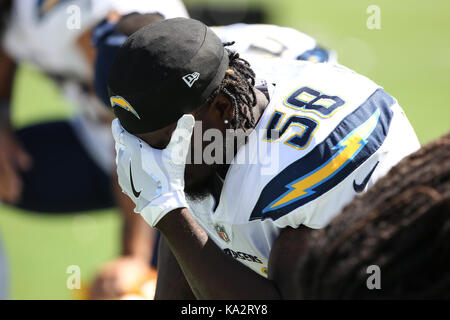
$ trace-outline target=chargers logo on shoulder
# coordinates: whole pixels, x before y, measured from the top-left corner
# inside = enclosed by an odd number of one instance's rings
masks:
[[[116,106],[121,108],[129,112],[130,112],[140,120],[141,119],[137,112],[134,109],[129,102],[126,101],[123,97],[119,96],[114,96],[110,98],[111,106],[114,107]]]

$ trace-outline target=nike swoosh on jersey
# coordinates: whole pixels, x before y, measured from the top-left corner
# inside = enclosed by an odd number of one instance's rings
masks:
[[[356,180],[353,181],[353,187],[356,193],[362,193],[366,187],[372,175],[377,167],[379,163],[379,161],[378,161],[369,173],[361,183],[361,184],[356,183]]]
[[[136,198],[140,198],[139,197],[142,191],[138,192],[137,191],[135,188],[133,181],[131,165],[131,162],[130,164],[130,179],[132,190],[133,193]]]

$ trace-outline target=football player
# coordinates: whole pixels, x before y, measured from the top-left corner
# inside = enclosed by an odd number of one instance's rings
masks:
[[[92,29],[105,18],[112,21],[131,12],[145,12],[168,18],[188,15],[180,0],[151,1],[87,0],[1,0],[0,5],[2,12],[2,40],[0,50],[0,150],[0,200],[4,202],[32,212],[59,213],[94,210],[119,206],[124,213],[124,224],[123,256],[114,263],[107,264],[103,271],[103,287],[113,293],[123,291],[121,284],[125,276],[122,271],[132,268],[144,274],[152,255],[151,241],[154,235],[142,221],[129,214],[133,204],[119,190],[114,174],[115,170],[113,141],[110,130],[111,116],[94,94],[92,77],[95,58],[95,50],[92,45]],[[29,63],[53,79],[77,111],[75,116],[66,121],[47,122],[15,130],[10,117],[10,108],[16,65],[24,62]]]
[[[306,60],[316,62],[336,62],[336,55],[331,51],[318,46],[314,39],[294,29],[272,25],[257,25],[236,24],[232,25],[211,28],[221,38],[222,42],[227,42],[234,38],[234,44],[229,48],[251,55],[272,58],[278,58],[298,60]],[[134,12],[114,19],[106,19],[97,26],[93,33],[93,40],[97,50],[97,55],[95,65],[95,88],[98,95],[109,109],[110,105],[107,87],[107,81],[109,74],[109,69],[120,47],[130,35],[147,25],[163,19],[159,15]],[[93,291],[96,292],[95,296],[100,297],[105,295],[101,292],[109,291],[104,284],[109,282],[107,278],[114,278],[116,264],[108,264],[94,283]],[[148,280],[143,287],[147,287],[152,280]],[[130,291],[135,295],[139,290],[134,289]],[[143,284],[143,281],[134,281],[139,284]],[[145,294],[145,298],[152,295]],[[120,269],[125,270],[125,267]]]
[[[110,100],[117,118],[113,123],[119,185],[136,205],[135,211],[141,214],[150,226],[157,228],[163,235],[160,248],[156,299],[198,298],[205,299],[274,299],[295,297],[296,287],[290,276],[295,268],[292,261],[305,244],[297,238],[308,238],[311,230],[323,228],[358,194],[366,190],[403,158],[419,148],[419,142],[406,116],[395,99],[374,82],[343,67],[329,64],[249,57],[250,64],[236,53],[227,48],[212,30],[196,20],[177,18],[154,23],[131,35],[120,49],[110,70],[109,85]]]

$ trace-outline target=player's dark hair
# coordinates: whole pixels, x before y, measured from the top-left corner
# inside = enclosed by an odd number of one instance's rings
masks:
[[[361,299],[372,298],[395,299],[450,298],[450,134],[447,134],[402,161],[362,197],[356,198],[327,228],[313,233],[307,254],[299,260],[297,279],[299,286],[299,297],[314,299]],[[372,273],[366,269],[373,264],[380,268],[381,290],[368,290],[367,282]]]
[[[255,74],[246,60],[240,58],[239,54],[231,50],[225,49],[229,56],[229,67],[225,75],[225,77],[219,86],[207,99],[204,106],[209,106],[218,95],[222,94],[228,97],[233,105],[235,111],[234,114],[234,119],[230,122],[233,128],[236,129],[240,128],[245,130],[255,128],[256,122],[253,112],[253,107],[257,104],[256,95],[254,87],[255,83]],[[225,47],[235,44],[231,42],[229,43],[223,43]]]
[[[2,39],[3,33],[6,26],[9,20],[12,6],[12,0],[0,0],[0,39]]]

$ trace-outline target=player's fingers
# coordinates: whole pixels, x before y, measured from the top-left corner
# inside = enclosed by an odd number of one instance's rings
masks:
[[[13,204],[17,203],[20,197],[22,189],[22,183],[20,177],[8,161],[1,156],[0,163],[0,199],[5,202]]]
[[[190,142],[191,137],[195,123],[195,120],[192,114],[184,114],[178,121],[177,126],[173,133],[170,141],[167,147],[168,148],[173,147],[178,144],[181,143]]]
[[[135,152],[140,149],[141,141],[139,138],[131,134],[124,129],[123,130],[121,134],[120,133],[119,139],[121,143],[122,144],[128,148],[133,149]]]
[[[112,124],[111,128],[114,139],[116,142],[122,145],[129,146],[134,146],[139,145],[139,138],[131,134],[124,129],[117,118],[112,123]]]
[[[98,300],[102,300],[114,298],[111,295],[111,290],[112,290],[107,279],[102,278],[96,280],[91,289],[91,299]]]
[[[18,166],[22,171],[27,171],[31,169],[32,165],[32,159],[30,155],[22,148],[24,147],[17,145],[19,146],[16,146],[15,154]]]
[[[117,143],[122,143],[120,140],[121,135],[124,131],[123,127],[121,125],[119,120],[118,119],[114,119],[112,123],[111,128],[114,139],[116,142]]]
[[[117,280],[117,277],[112,274],[107,277],[103,279],[100,292],[104,299],[116,299],[120,297],[123,293]]]
[[[109,267],[102,270],[97,276],[95,280],[91,289],[91,295],[93,299],[101,300],[108,299],[114,299],[119,297],[120,293],[117,287],[117,281],[116,276],[114,270]]]
[[[117,119],[113,121],[112,128],[113,135],[116,142],[116,151],[117,155],[116,160],[118,174],[120,170],[128,169],[131,161],[137,163],[141,162],[141,151],[143,142],[137,137],[129,133],[121,126],[120,122]]]

